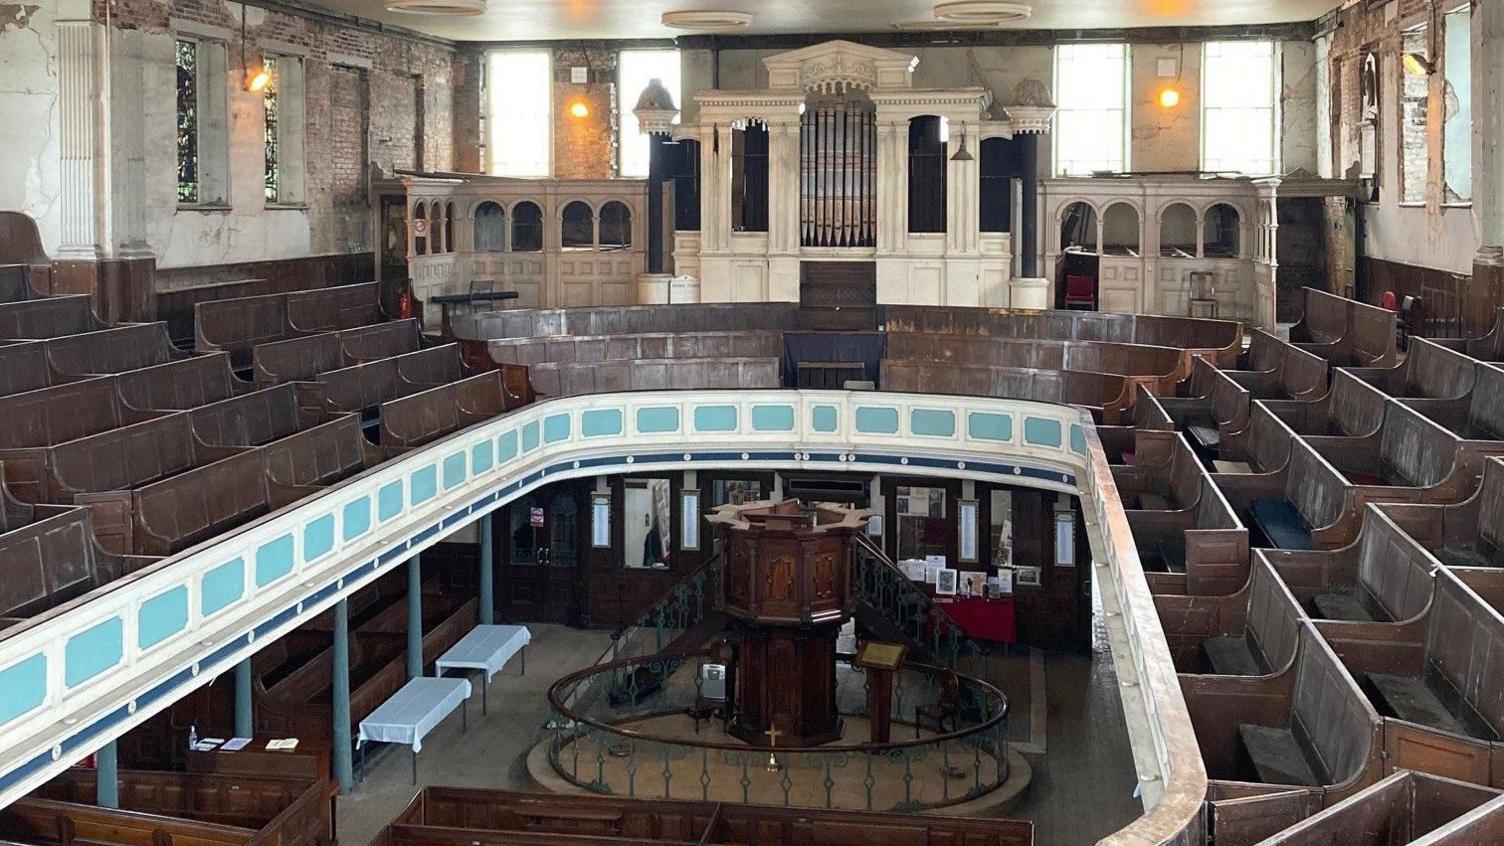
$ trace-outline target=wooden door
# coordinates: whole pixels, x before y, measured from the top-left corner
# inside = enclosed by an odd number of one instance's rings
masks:
[[[515,501],[506,510],[505,525],[503,593],[508,618],[523,622],[577,623],[579,617],[581,494],[577,484],[564,484],[543,489]]]

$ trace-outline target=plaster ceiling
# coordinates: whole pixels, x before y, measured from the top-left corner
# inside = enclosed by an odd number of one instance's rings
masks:
[[[694,9],[739,10],[754,14],[753,26],[734,34],[801,34],[889,32],[899,23],[932,20],[934,0],[489,0],[489,10],[479,17],[438,17],[388,13],[381,0],[311,0],[317,6],[458,41],[514,41],[541,40],[663,38],[687,34],[661,25],[660,16],[667,11]],[[1313,20],[1333,8],[1338,0],[1034,0],[1032,17],[1014,28],[1058,29],[1202,26],[1284,23]]]

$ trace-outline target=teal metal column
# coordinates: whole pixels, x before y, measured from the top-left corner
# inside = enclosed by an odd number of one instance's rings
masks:
[[[352,743],[350,698],[348,624],[349,619],[347,600],[341,598],[336,604],[333,637],[333,677],[332,754],[336,779],[342,792],[347,793],[354,789],[351,741]]]
[[[118,762],[116,741],[111,741],[96,752],[96,803],[98,807],[115,809],[119,807],[118,782]]]
[[[408,595],[407,599],[408,615],[407,650],[407,679],[422,677],[422,589],[421,556],[415,555],[408,562]]]
[[[236,737],[249,738],[253,736],[252,673],[251,658],[246,658],[235,667],[234,731]]]
[[[494,569],[493,546],[493,522],[494,514],[487,514],[479,522],[479,622],[483,625],[490,625],[494,623]]]

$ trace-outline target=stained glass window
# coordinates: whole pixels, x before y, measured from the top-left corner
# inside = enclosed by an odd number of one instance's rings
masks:
[[[278,90],[279,86],[279,64],[277,58],[267,57],[264,62],[265,69],[271,78],[263,90],[263,99],[265,119],[264,132],[264,148],[265,152],[264,175],[265,201],[273,203],[278,202],[280,197],[279,132]]]
[[[198,43],[190,40],[177,40],[176,45],[176,63],[177,97],[176,105],[177,131],[178,200],[183,203],[199,202],[198,100]]]

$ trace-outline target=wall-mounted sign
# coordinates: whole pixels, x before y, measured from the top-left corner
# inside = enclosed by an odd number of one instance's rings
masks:
[[[611,544],[611,501],[609,493],[593,493],[591,501],[591,528],[592,546],[596,548],[608,548]]]
[[[681,494],[681,531],[680,548],[684,550],[700,550],[700,492],[696,490],[683,490]]]
[[[959,528],[958,526],[959,542],[958,558],[962,562],[973,563],[978,560],[978,523],[979,509],[977,500],[959,500],[958,505]]]
[[[543,528],[545,524],[545,515],[543,507],[532,507],[530,510],[530,526],[533,528]]]

